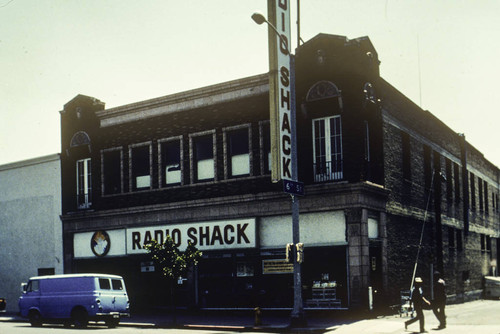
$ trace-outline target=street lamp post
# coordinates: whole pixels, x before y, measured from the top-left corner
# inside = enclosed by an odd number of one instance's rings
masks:
[[[266,19],[261,13],[254,13],[251,17],[259,25],[266,23],[278,36],[282,45],[286,46],[288,52],[290,63],[290,116],[291,138],[291,166],[292,164],[291,178],[294,186],[300,185],[301,189],[303,193],[303,187],[298,181],[297,144],[296,119],[296,105],[295,82],[295,58],[288,48],[288,43],[282,36],[273,24]],[[293,263],[294,293],[294,303],[291,315],[291,326],[294,327],[305,325],[306,321],[303,308],[301,272],[301,264],[298,260],[298,248],[294,250]],[[292,204],[292,237],[293,247],[297,247],[300,242],[299,221],[299,200],[297,193],[291,192]]]

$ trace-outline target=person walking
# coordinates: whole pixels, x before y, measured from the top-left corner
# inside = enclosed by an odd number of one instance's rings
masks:
[[[414,282],[414,286],[411,291],[411,295],[410,299],[416,313],[416,317],[413,318],[405,322],[405,331],[409,325],[419,320],[420,329],[420,333],[425,333],[425,321],[423,311],[424,304],[430,305],[430,303],[423,295],[423,291],[422,287],[423,281],[420,277],[416,277]]]
[[[433,290],[434,298],[431,304],[433,312],[436,317],[439,321],[438,329],[442,329],[446,328],[446,320],[445,309],[446,301],[445,282],[441,275],[439,271],[434,272],[434,283]]]

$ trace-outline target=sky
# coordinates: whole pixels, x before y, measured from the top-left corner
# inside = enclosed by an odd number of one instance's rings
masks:
[[[267,15],[267,0],[261,0],[0,0],[0,165],[60,152],[60,125],[59,112],[67,102],[79,94],[92,96],[106,103],[106,109],[266,72],[268,68],[267,28],[254,23],[250,16],[257,11]],[[489,161],[500,167],[499,105],[496,87],[500,77],[500,0],[301,0],[301,37],[305,42],[320,33],[341,35],[352,39],[367,35],[379,54],[381,76],[414,102],[432,113],[456,132],[464,133],[468,142],[481,151]],[[292,45],[296,45],[296,0],[290,0],[292,8]]]

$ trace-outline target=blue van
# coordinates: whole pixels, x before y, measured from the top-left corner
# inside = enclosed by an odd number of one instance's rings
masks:
[[[114,275],[100,274],[69,274],[65,275],[31,277],[23,287],[23,293],[19,300],[19,307],[21,316],[29,319],[32,326],[41,326],[43,322],[54,323],[62,322],[67,325],[72,324],[76,327],[86,327],[89,321],[104,321],[110,327],[116,327],[119,323],[121,317],[128,317],[130,313],[129,301],[125,285],[122,277]]]

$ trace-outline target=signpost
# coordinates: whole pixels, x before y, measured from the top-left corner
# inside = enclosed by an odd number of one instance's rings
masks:
[[[291,35],[290,30],[290,8],[289,0],[268,0],[268,20],[256,12],[252,17],[257,24],[267,23],[269,27],[269,92],[270,114],[271,142],[272,182],[283,180],[284,192],[289,193],[292,199],[292,232],[294,245],[300,244],[299,221],[299,201],[297,195],[304,195],[304,184],[298,181],[297,163],[296,130],[295,72],[295,59],[290,50]],[[302,297],[301,264],[294,255],[293,266],[294,290],[294,303],[291,315],[291,326],[303,326],[306,322],[303,308]]]

